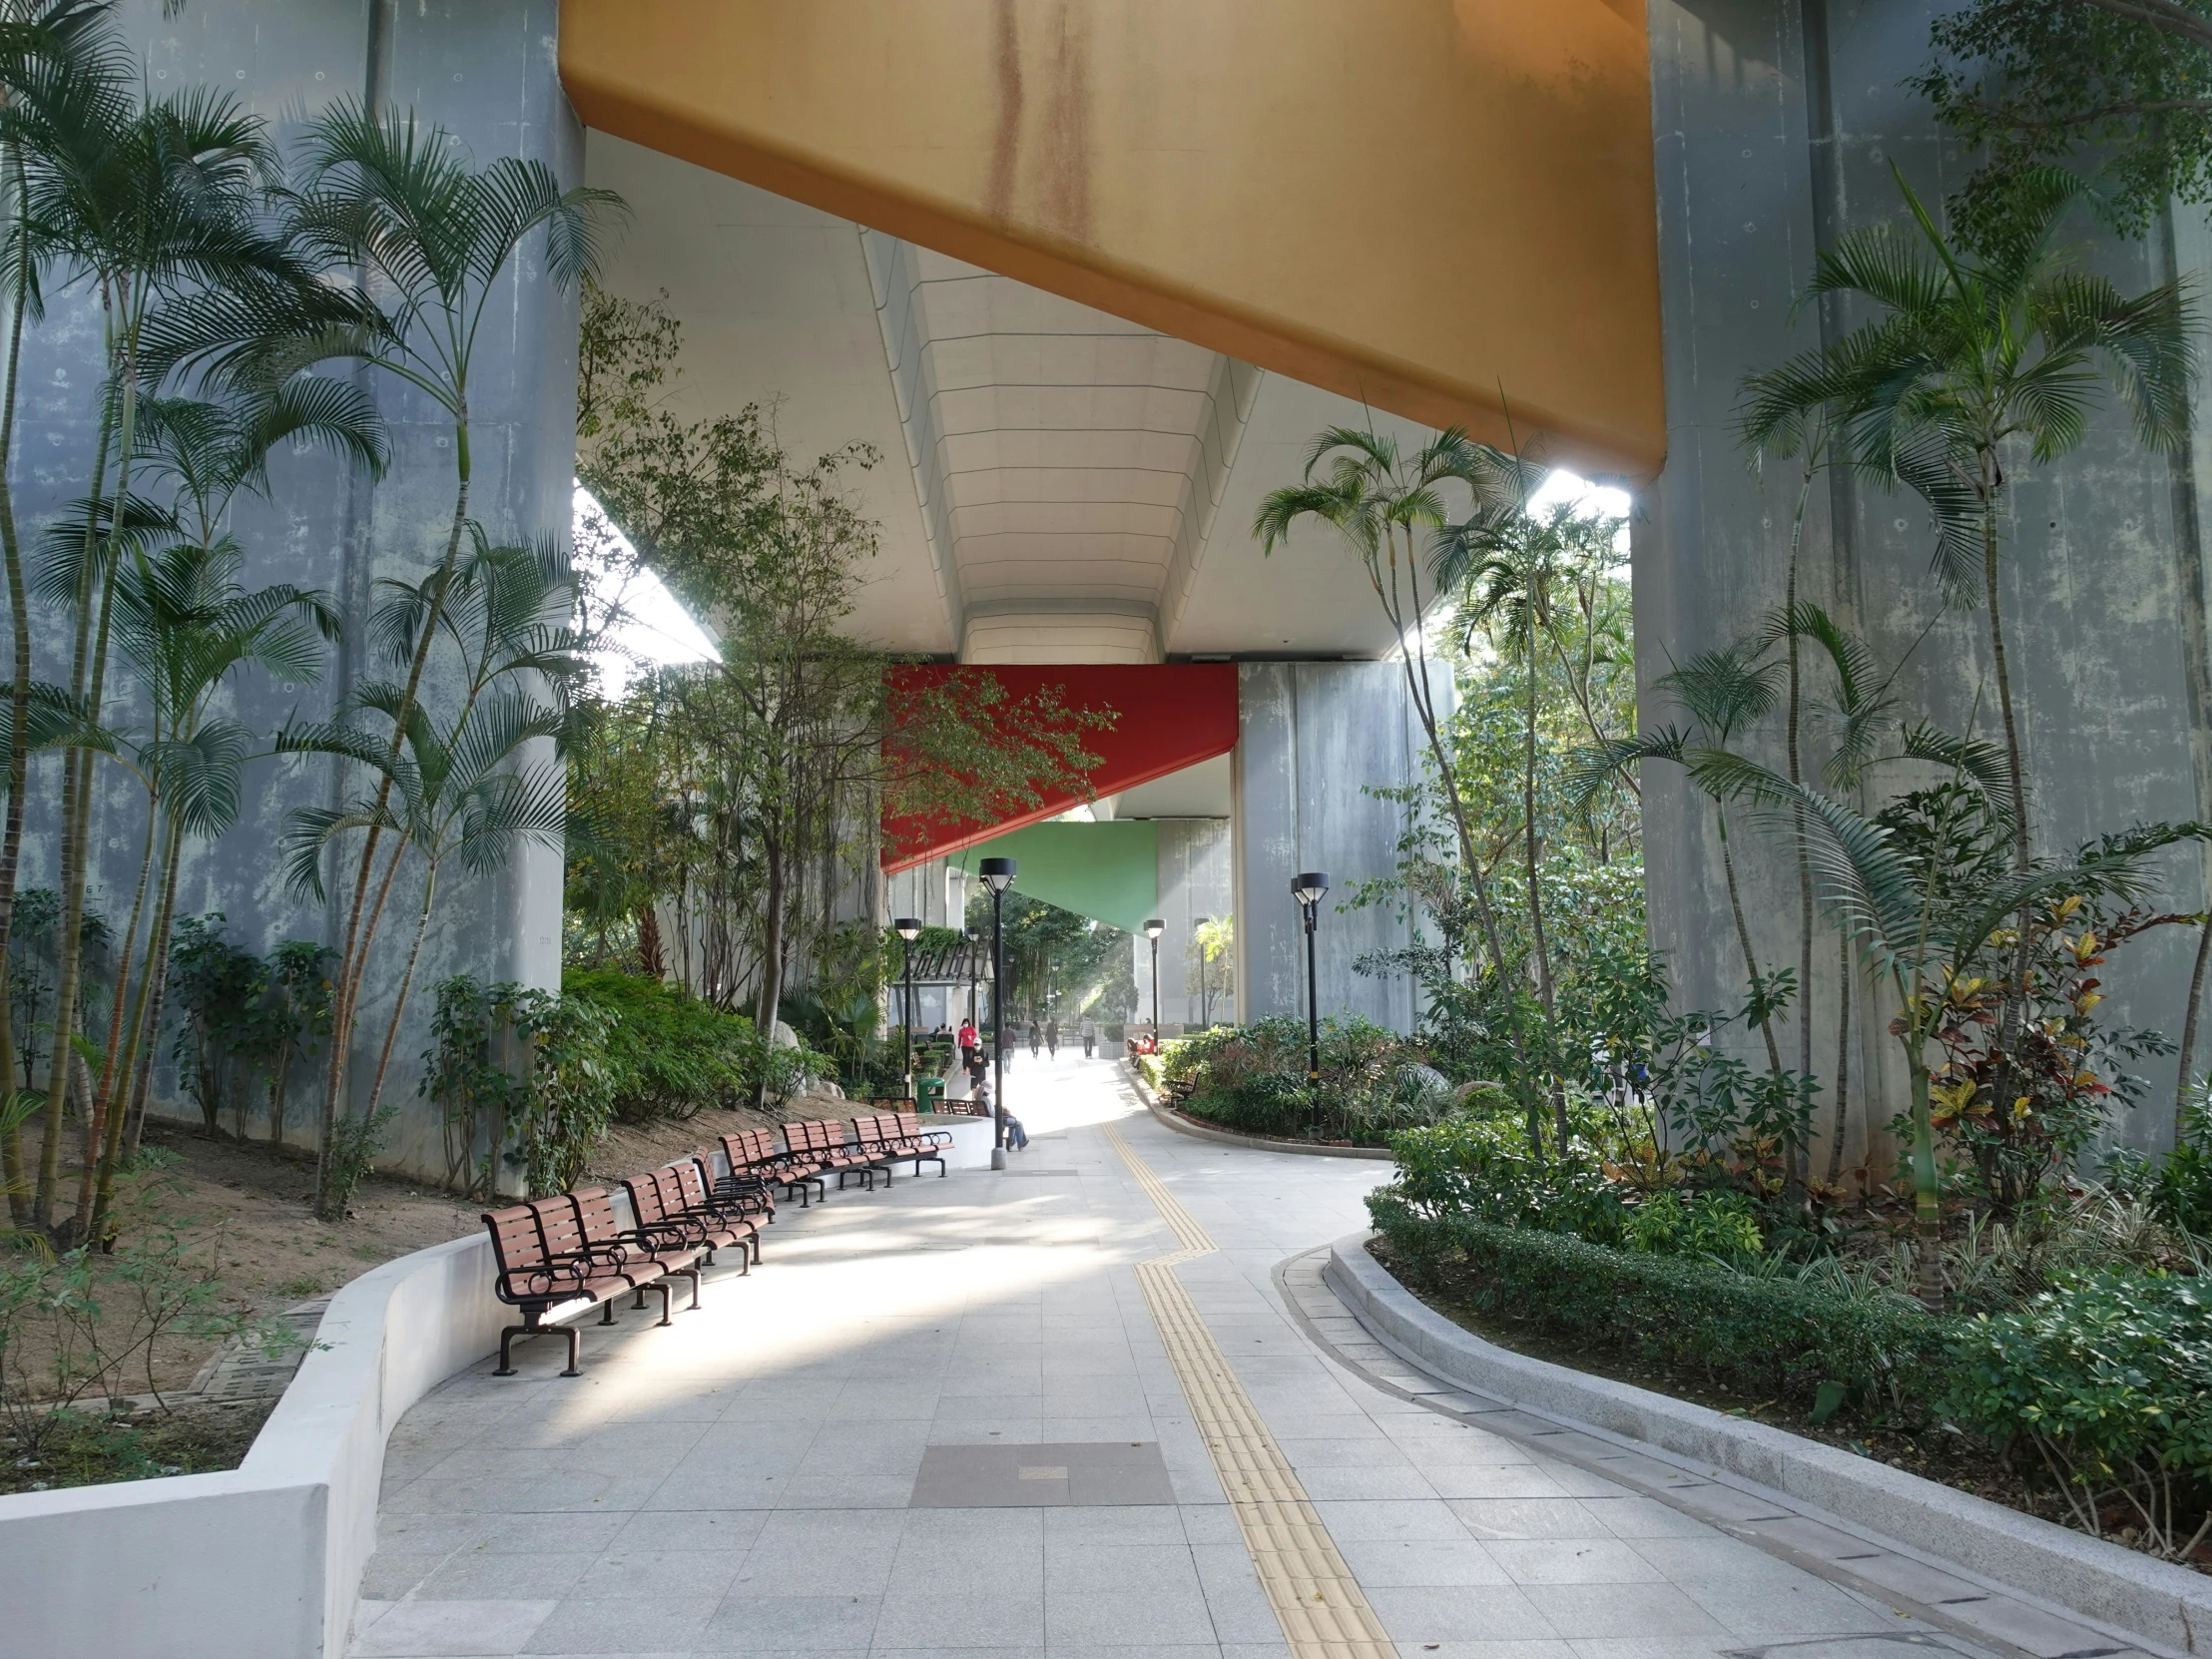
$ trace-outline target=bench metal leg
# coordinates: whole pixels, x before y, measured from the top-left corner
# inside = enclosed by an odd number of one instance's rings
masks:
[[[524,1324],[504,1328],[501,1335],[499,1368],[491,1375],[502,1377],[517,1376],[511,1357],[512,1342],[518,1337],[534,1337],[540,1335],[560,1335],[566,1340],[567,1368],[559,1375],[569,1378],[580,1378],[580,1332],[573,1326],[546,1327],[533,1317]]]
[[[602,1305],[603,1310],[601,1319],[598,1323],[604,1326],[612,1326],[615,1322],[615,1305],[612,1298]]]
[[[661,1303],[661,1316],[656,1325],[663,1327],[671,1325],[672,1302],[666,1278],[654,1282],[648,1287],[641,1287],[639,1305],[643,1307],[643,1290],[649,1288],[658,1292]]]

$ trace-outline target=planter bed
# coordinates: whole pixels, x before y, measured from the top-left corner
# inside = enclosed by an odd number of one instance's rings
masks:
[[[1370,1237],[1358,1234],[1333,1245],[1326,1280],[1382,1343],[1432,1374],[1494,1398],[1666,1453],[1688,1468],[1717,1469],[2027,1596],[2178,1653],[2212,1653],[2212,1576],[2053,1523],[1998,1500],[2006,1494],[1964,1489],[1880,1459],[1873,1444],[1855,1448],[1848,1430],[1827,1441],[1754,1415],[1751,1406],[1642,1386],[1668,1380],[1614,1359],[1602,1366],[1554,1338],[1541,1352],[1522,1352],[1479,1333],[1447,1288],[1416,1296],[1370,1253]],[[1481,1314],[1479,1323],[1519,1342],[1526,1336]]]
[[[1308,1155],[1390,1162],[1394,1155],[1387,1147],[1365,1147],[1349,1143],[1319,1142],[1257,1135],[1229,1128],[1195,1116],[1163,1101],[1134,1064],[1127,1068],[1137,1091],[1154,1117],[1164,1125],[1180,1133],[1222,1144],[1261,1150]]]

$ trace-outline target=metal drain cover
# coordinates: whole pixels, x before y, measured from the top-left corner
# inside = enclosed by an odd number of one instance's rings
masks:
[[[1117,1441],[1088,1443],[929,1445],[907,1505],[916,1508],[1019,1507],[1082,1505],[1161,1505],[1177,1501],[1158,1443]]]

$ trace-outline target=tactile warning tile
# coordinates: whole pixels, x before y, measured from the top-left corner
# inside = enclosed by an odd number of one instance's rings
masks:
[[[1173,1270],[1177,1265],[1215,1252],[1211,1238],[1109,1122],[1102,1130],[1181,1246],[1134,1269],[1263,1585],[1293,1653],[1303,1659],[1396,1659],[1396,1652],[1305,1491]]]

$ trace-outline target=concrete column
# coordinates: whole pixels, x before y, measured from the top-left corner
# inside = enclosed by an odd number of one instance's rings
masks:
[[[1741,378],[1867,319],[1841,306],[1793,308],[1820,247],[1853,226],[1905,220],[1892,163],[1936,207],[1965,170],[1902,79],[1926,63],[1936,0],[1653,0],[1650,13],[1669,428],[1669,462],[1633,524],[1636,634],[1646,724],[1670,718],[1652,685],[1675,661],[1746,635],[1782,603],[1798,475],[1787,463],[1759,477],[1746,468],[1731,427]],[[2058,466],[2017,470],[2002,589],[2039,853],[2066,854],[2080,839],[2142,820],[2203,818],[2209,799],[2197,477],[2134,445],[2124,415],[2107,405],[2083,448]],[[1895,681],[1903,717],[1999,736],[1983,613],[1938,614],[1927,516],[1915,498],[1835,475],[1815,486],[1801,566],[1801,592],[1865,636]],[[1713,813],[1672,768],[1646,769],[1644,825],[1653,945],[1667,957],[1679,1007],[1734,1008],[1743,1000],[1743,968],[1727,909]],[[2109,973],[2113,1020],[2179,1034],[2192,938],[2169,928],[2123,948]],[[1863,982],[1856,997],[1846,1167],[1904,1103],[1888,999]],[[1732,843],[1762,969],[1798,962],[1797,886],[1787,845],[1741,830]],[[2076,221],[2086,263],[2133,292],[2163,278],[2176,242],[2189,269],[2204,267],[2203,214],[2191,209],[2178,235],[2118,244]],[[1809,999],[1813,1070],[1832,1082],[1837,1068],[1838,944],[1820,929]],[[2152,1098],[2116,1131],[2137,1146],[2171,1134],[2172,1063],[2151,1061]],[[2204,903],[2194,854],[2170,857],[2174,908]],[[1894,767],[1861,797],[1867,810],[1931,777]],[[1747,747],[1770,764],[1784,759],[1778,718]],[[1801,1027],[1779,1028],[1786,1064],[1799,1064]],[[1816,696],[1829,689],[1817,666],[1808,675]]]
[[[1155,913],[1166,925],[1159,943],[1160,1017],[1163,1023],[1197,1027],[1203,1012],[1194,942],[1197,917],[1217,917],[1234,911],[1230,821],[1213,819],[1157,820],[1159,898]],[[1139,933],[1133,942],[1137,995],[1136,1018],[1149,1023],[1153,1010],[1150,942]],[[1235,1002],[1216,993],[1210,1004],[1211,1016],[1220,1023],[1235,1020]]]
[[[1322,906],[1317,943],[1321,1011],[1360,1015],[1400,1031],[1411,1030],[1416,1015],[1413,987],[1401,974],[1362,974],[1355,964],[1380,952],[1404,949],[1412,932],[1395,905],[1348,907],[1360,884],[1394,873],[1405,809],[1365,793],[1370,787],[1400,788],[1419,775],[1417,736],[1399,663],[1248,663],[1240,666],[1240,739],[1234,769],[1236,956],[1241,1019],[1305,1013],[1305,949],[1299,907],[1290,892],[1293,875],[1317,867],[1332,874],[1332,890]]]
[[[398,105],[455,133],[479,167],[504,154],[544,159],[569,183],[582,179],[582,135],[556,79],[554,0],[233,0],[163,15],[157,0],[133,0],[122,16],[155,96],[199,84],[233,92],[287,145],[306,114],[346,97]],[[392,467],[380,484],[317,451],[275,455],[269,502],[243,498],[233,514],[250,587],[285,580],[342,601],[353,630],[318,685],[284,685],[243,676],[230,712],[259,732],[327,715],[368,665],[364,623],[376,578],[421,575],[442,555],[453,503],[453,446],[447,419],[386,376],[370,379],[391,431]],[[572,469],[577,297],[553,291],[533,244],[492,296],[472,375],[473,515],[495,541],[567,533]],[[551,987],[559,982],[562,863],[558,852],[521,847],[503,874],[478,881],[448,869],[383,1100],[404,1109],[384,1163],[428,1176],[445,1163],[436,1111],[414,1095],[434,981],[457,971]],[[338,938],[343,911],[289,898],[274,851],[291,808],[331,800],[334,786],[327,762],[254,763],[241,824],[215,844],[189,846],[179,890],[180,916],[221,909],[244,944],[263,953],[286,937]],[[87,484],[101,337],[93,303],[80,289],[60,298],[26,341],[14,473],[27,541]],[[144,820],[143,796],[115,768],[102,766],[92,897],[119,929],[125,917]],[[361,1110],[421,891],[412,868],[395,887],[362,1002],[354,1058],[353,1109]],[[35,770],[25,886],[55,880],[60,773],[50,761]],[[294,1068],[291,1137],[296,1145],[317,1095],[310,1066]],[[157,1109],[176,1099],[164,1041]],[[59,648],[44,647],[38,673],[65,679]],[[52,618],[37,637],[61,638]]]

